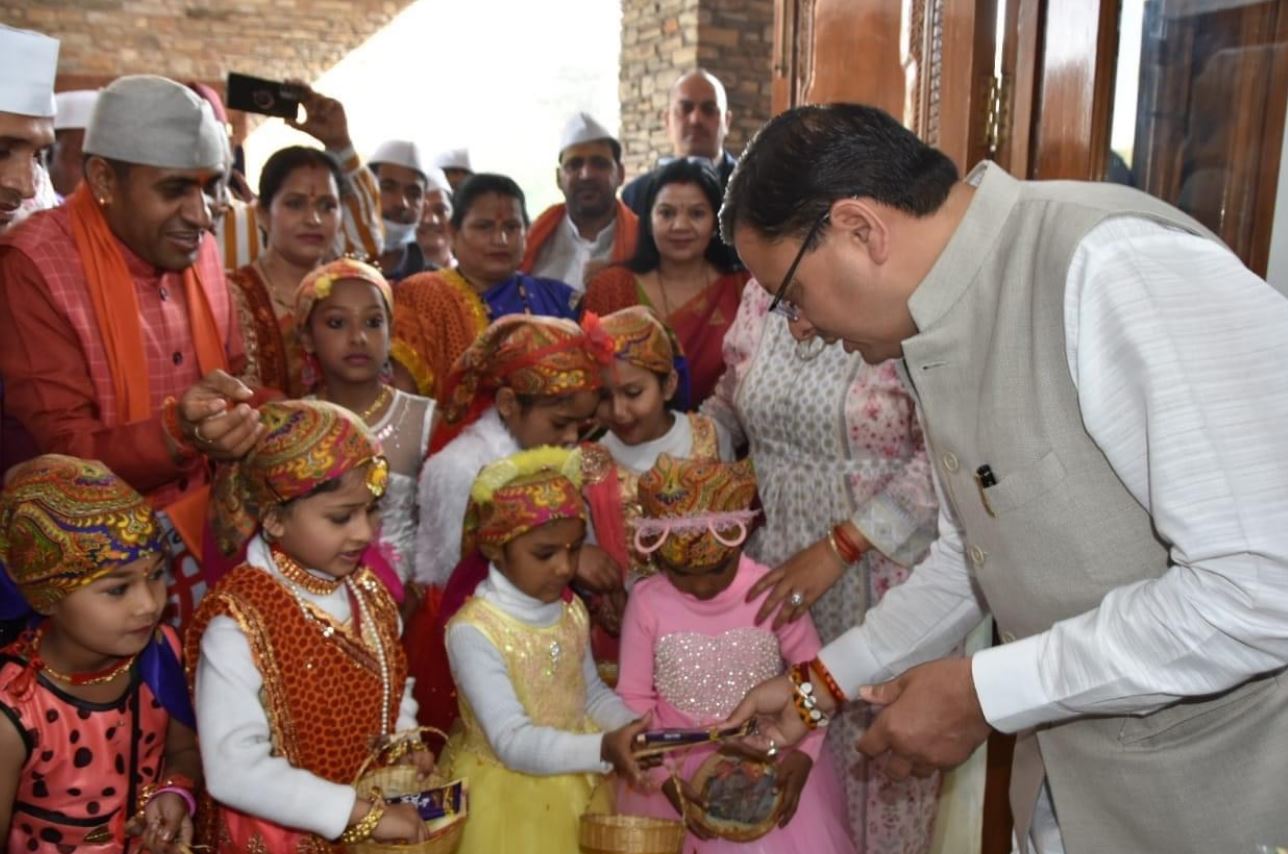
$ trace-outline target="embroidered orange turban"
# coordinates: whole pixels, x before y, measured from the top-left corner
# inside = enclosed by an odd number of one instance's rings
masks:
[[[715,460],[678,459],[662,453],[653,467],[639,479],[638,494],[642,515],[635,523],[637,544],[642,552],[658,554],[667,563],[678,566],[713,567],[729,558],[746,537],[749,524],[757,514],[751,508],[756,496],[756,480],[751,462],[726,463]]]
[[[673,370],[675,357],[682,350],[671,329],[661,320],[651,308],[637,305],[622,309],[604,317],[601,322],[604,330],[612,340],[615,354],[617,358],[655,373],[665,374]]]
[[[222,471],[215,488],[215,531],[219,548],[227,555],[235,554],[257,529],[262,514],[270,508],[310,494],[320,486],[362,466],[367,466],[366,484],[374,496],[382,496],[388,484],[388,464],[378,442],[359,418],[348,410],[321,400],[274,401],[259,407],[260,419],[269,430],[244,459]]]
[[[478,548],[491,558],[508,542],[540,526],[562,519],[586,518],[586,510],[580,493],[581,479],[581,456],[579,451],[550,447],[544,447],[519,452],[484,467],[473,484],[466,516],[461,554],[467,554]]]
[[[490,407],[496,391],[503,387],[512,388],[517,394],[534,397],[557,397],[585,390],[597,390],[602,384],[602,370],[612,362],[612,344],[594,314],[588,313],[580,325],[565,319],[531,315],[507,315],[490,325],[458,360],[443,387],[440,403],[443,421],[435,435],[431,451],[439,450]]]
[[[151,505],[136,491],[99,462],[52,454],[35,458],[12,469],[0,501],[0,562],[33,608],[43,611],[73,592],[101,578],[122,565],[163,551],[161,530]]]

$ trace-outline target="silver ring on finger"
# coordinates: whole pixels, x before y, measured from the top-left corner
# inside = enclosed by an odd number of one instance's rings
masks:
[[[200,443],[208,445],[212,443],[207,438],[203,436],[200,429],[201,425],[200,422],[194,426],[193,433],[194,438]]]
[[[789,597],[788,601],[791,606],[798,608],[804,604],[804,597],[802,593],[798,591],[794,591]]]
[[[778,752],[778,748],[775,741],[771,738],[769,742],[769,747],[766,753],[768,757],[772,758],[776,756]]]

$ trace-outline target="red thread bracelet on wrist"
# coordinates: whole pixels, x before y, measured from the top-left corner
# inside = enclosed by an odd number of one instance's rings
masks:
[[[178,403],[175,397],[171,396],[165,399],[162,405],[162,424],[164,432],[169,436],[182,456],[191,457],[198,455],[199,451],[182,432],[178,409]]]
[[[847,699],[835,679],[822,661],[817,657],[809,662],[809,667],[823,682],[838,708],[846,703]]]

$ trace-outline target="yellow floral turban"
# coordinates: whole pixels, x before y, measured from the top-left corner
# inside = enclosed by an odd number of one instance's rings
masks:
[[[585,519],[586,511],[581,495],[581,456],[579,451],[550,447],[543,447],[519,452],[484,467],[472,486],[463,535],[462,553],[467,554],[478,548],[491,558],[508,542],[540,526],[562,519]]]

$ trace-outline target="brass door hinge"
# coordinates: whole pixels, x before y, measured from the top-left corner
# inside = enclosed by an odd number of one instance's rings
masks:
[[[1007,140],[1011,92],[1011,82],[1009,77],[989,77],[986,93],[984,133],[989,156],[995,156]]]

